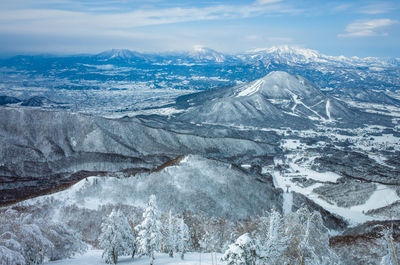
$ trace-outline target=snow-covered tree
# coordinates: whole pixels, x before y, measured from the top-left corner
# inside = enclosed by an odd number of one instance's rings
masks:
[[[0,236],[0,264],[9,265],[16,265],[14,264],[24,265],[26,264],[25,259],[22,254],[23,250],[21,244],[17,241],[17,237],[11,232],[6,232],[1,235]]]
[[[10,208],[0,213],[0,246],[3,246],[2,250],[14,255],[19,261],[21,259],[16,256],[22,255],[25,264],[29,265],[34,264],[40,264],[46,260],[55,260],[70,257],[77,252],[82,252],[86,249],[86,245],[82,241],[80,237],[75,235],[75,233],[69,229],[62,223],[57,223],[47,218],[44,214],[36,215],[29,213],[24,209],[23,213]],[[34,213],[35,208],[29,210]]]
[[[223,218],[213,218],[207,222],[204,226],[204,232],[200,241],[201,248],[206,251],[213,252],[220,252],[224,250],[231,241],[232,229],[231,231],[230,223]],[[243,232],[238,235],[244,234]]]
[[[131,242],[131,256],[133,260],[137,251],[138,246],[137,245],[137,236],[135,228],[135,224],[133,220],[129,220],[129,223],[131,227],[132,231],[132,235],[134,240],[132,241]]]
[[[34,224],[24,224],[19,226],[18,230],[14,231],[19,239],[19,243],[21,244],[22,254],[25,258],[26,264],[39,264],[43,263],[46,257],[50,257],[52,252],[54,248],[54,244],[45,237],[42,232],[38,225]]]
[[[53,243],[54,247],[50,253],[49,259],[53,261],[65,258],[70,258],[76,253],[80,253],[84,252],[87,248],[86,244],[83,243],[80,236],[79,236],[70,229],[65,226],[64,224],[60,223],[56,224],[52,223],[48,225],[43,231],[43,235]]]
[[[184,255],[186,252],[187,251],[190,239],[189,229],[187,225],[185,223],[183,218],[178,218],[176,224],[177,222],[177,240],[176,238],[177,246],[177,251],[180,253],[181,259],[184,259]]]
[[[24,257],[18,252],[10,249],[4,246],[0,245],[0,264],[5,265],[25,265],[26,263]]]
[[[253,240],[248,233],[246,233],[237,238],[236,242],[230,245],[223,256],[222,260],[227,262],[228,265],[254,265],[256,261],[255,245]]]
[[[160,215],[156,205],[156,199],[155,195],[151,195],[146,208],[143,214],[143,222],[136,227],[137,233],[137,239],[139,254],[146,255],[150,257],[150,264],[152,265],[154,261],[154,252],[160,250],[162,239],[162,226],[160,220]]]
[[[306,208],[302,208],[284,217],[285,225],[285,234],[288,238],[287,239],[288,244],[284,254],[285,262],[290,264],[295,263],[322,265],[333,264],[342,264],[338,257],[329,247],[329,236],[327,228],[323,224],[322,218],[319,212],[311,212]]]
[[[280,213],[274,210],[272,210],[268,217],[262,217],[260,220],[261,223],[260,228],[256,236],[257,240],[257,251],[260,258],[263,264],[279,264],[282,259],[282,255],[287,245],[287,238],[284,234],[283,227],[283,221],[282,217]]]
[[[101,226],[100,245],[103,249],[103,253],[102,256],[107,264],[117,264],[119,255],[128,255],[132,253],[132,247],[135,240],[131,226],[126,218],[121,211],[117,211],[113,210],[109,216],[104,221]]]
[[[397,258],[393,241],[392,234],[389,230],[386,230],[383,235],[382,239],[384,242],[385,247],[386,245],[386,253],[382,258],[380,264],[381,265],[397,265]]]
[[[173,216],[171,211],[169,211],[169,213],[168,218],[166,222],[164,231],[165,231],[164,247],[164,251],[168,253],[170,257],[173,257],[175,250],[176,252],[177,246],[177,222],[175,217]]]

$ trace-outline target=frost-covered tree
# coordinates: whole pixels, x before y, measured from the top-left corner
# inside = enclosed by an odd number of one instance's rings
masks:
[[[202,249],[206,251],[215,252],[220,252],[224,250],[231,241],[232,232],[230,223],[223,218],[213,218],[204,224],[204,232],[201,238],[200,243]],[[243,232],[238,235],[244,234]]]
[[[281,214],[275,210],[272,210],[268,217],[264,217],[260,218],[260,227],[256,236],[256,246],[258,254],[262,264],[279,264],[282,259],[282,255],[284,252],[287,245],[287,238],[283,230],[283,220]]]
[[[22,254],[21,254],[23,250],[21,244],[17,241],[17,237],[11,232],[6,232],[1,235],[0,236],[0,264],[9,265],[17,265],[15,264],[24,265],[26,264],[25,259]]]
[[[164,232],[165,230],[165,239],[163,240],[164,244],[164,251],[168,253],[170,257],[173,257],[175,250],[176,252],[177,246],[177,222],[175,217],[173,216],[171,211],[169,211],[168,219],[166,221],[165,227]]]
[[[380,264],[381,265],[396,265],[398,264],[396,255],[395,248],[393,241],[392,234],[389,230],[385,230],[382,239],[384,242],[385,247],[386,245],[386,253],[382,258]]]
[[[24,257],[18,252],[10,249],[4,246],[0,245],[0,264],[5,265],[25,265],[26,263]]]
[[[56,224],[52,223],[47,225],[45,230],[43,230],[43,235],[53,243],[54,247],[50,252],[49,259],[53,261],[65,258],[70,258],[76,253],[80,253],[84,252],[87,248],[86,244],[82,243],[81,237],[61,223]]]
[[[146,208],[143,214],[143,222],[136,227],[137,233],[137,240],[139,253],[149,256],[151,265],[154,263],[154,252],[160,250],[162,239],[162,226],[160,220],[160,214],[157,208],[156,203],[156,199],[155,195],[151,195]]]
[[[176,224],[177,222],[177,236],[176,240],[177,244],[177,250],[180,254],[181,259],[184,259],[184,255],[186,252],[187,251],[190,239],[189,229],[188,227],[185,223],[183,218],[178,218]]]
[[[223,256],[222,260],[227,262],[228,265],[255,265],[256,259],[255,246],[253,240],[248,233],[247,233],[240,236],[234,243],[230,245]]]
[[[117,264],[119,255],[128,255],[132,253],[132,245],[135,239],[133,233],[131,226],[126,218],[121,211],[117,211],[113,210],[109,216],[104,221],[101,226],[100,245],[103,249],[103,253],[102,256],[107,264]]]
[[[22,248],[22,254],[25,258],[26,264],[39,264],[43,263],[46,257],[50,257],[52,252],[54,248],[54,244],[44,236],[41,230],[38,225],[34,224],[24,224],[18,227],[18,231],[13,231],[16,233]]]
[[[74,232],[69,229],[62,223],[58,223],[47,219],[44,214],[37,215],[26,213],[26,210],[19,212],[10,208],[0,213],[0,246],[6,248],[14,252],[7,251],[17,257],[16,253],[18,253],[24,258],[24,264],[30,265],[33,264],[40,264],[46,260],[55,260],[70,257],[77,252],[82,252],[86,249],[86,245],[81,241],[80,237],[76,236]],[[29,209],[34,214],[34,209]]]
[[[133,220],[129,220],[129,223],[131,227],[132,231],[133,241],[131,241],[131,256],[133,260],[137,251],[137,236],[135,228],[135,224]]]
[[[285,262],[290,264],[294,263],[298,263],[314,265],[341,264],[341,262],[337,255],[329,248],[329,236],[327,228],[323,224],[322,218],[319,212],[311,212],[306,208],[302,208],[284,217],[285,233],[287,237],[287,246],[284,254]]]

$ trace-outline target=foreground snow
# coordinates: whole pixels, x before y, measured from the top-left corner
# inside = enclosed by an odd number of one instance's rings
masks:
[[[171,258],[166,254],[156,254],[154,264],[165,265],[169,264],[172,265],[196,265],[200,264],[204,265],[213,264],[222,264],[220,265],[226,264],[220,260],[222,254],[218,253],[214,254],[214,263],[211,257],[211,253],[198,253],[194,252],[192,253],[186,253],[184,261],[180,259],[179,255],[177,255],[173,258]],[[82,255],[78,255],[71,259],[50,262],[44,263],[47,265],[73,265],[92,265],[105,264],[101,258],[102,250],[90,250]],[[120,257],[118,263],[119,264],[147,265],[150,263],[150,259],[147,257],[136,258],[133,260],[129,257]],[[215,255],[217,256],[217,260],[215,262]]]

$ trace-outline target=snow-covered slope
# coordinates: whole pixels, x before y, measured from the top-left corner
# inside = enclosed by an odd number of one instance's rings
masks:
[[[59,185],[58,181],[71,179],[70,174],[81,175],[82,171],[102,171],[109,172],[118,171],[141,172],[150,170],[180,155],[197,154],[233,162],[237,159],[245,160],[249,157],[271,155],[278,150],[272,144],[236,138],[197,136],[192,134],[175,132],[159,128],[154,128],[144,125],[139,119],[129,118],[115,120],[92,116],[58,111],[44,111],[39,109],[25,108],[0,108],[0,177],[5,184],[0,188],[5,192],[1,192],[0,201],[8,201],[7,196],[20,195],[14,191],[18,189],[22,192],[22,187],[28,185],[31,191],[44,188],[48,185],[53,187]],[[41,181],[40,184],[34,181]]]
[[[237,168],[232,167],[228,164],[191,155],[186,157],[176,165],[165,168],[158,172],[140,174],[127,178],[103,177],[91,177],[76,184],[67,190],[51,195],[36,198],[24,202],[25,205],[36,204],[49,198],[56,200],[58,207],[70,205],[78,205],[83,208],[94,209],[107,204],[116,205],[120,204],[141,207],[145,205],[149,197],[153,194],[157,196],[158,205],[162,211],[172,211],[178,213],[189,210],[197,214],[201,213],[206,216],[221,216],[231,219],[246,218],[250,216],[254,216],[272,208],[281,209],[282,205],[281,191],[274,189],[270,183],[257,181],[255,177]]]
[[[337,122],[345,124],[354,124],[354,118],[356,117],[363,122],[367,120],[366,115],[348,107],[345,103],[324,94],[314,85],[303,77],[291,75],[285,72],[275,71],[262,78],[246,84],[227,89],[223,89],[195,94],[191,96],[185,96],[178,98],[177,102],[178,106],[189,108],[186,112],[178,114],[177,117],[182,120],[200,123],[253,126],[302,128],[311,126],[316,122],[321,122],[326,123]]]

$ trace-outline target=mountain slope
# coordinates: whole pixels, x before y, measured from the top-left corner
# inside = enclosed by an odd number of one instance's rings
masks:
[[[354,118],[357,117],[361,122],[365,122],[373,116],[355,110],[350,108],[344,103],[336,99],[323,94],[319,89],[306,79],[300,76],[294,76],[284,72],[276,71],[269,74],[265,77],[244,85],[237,86],[232,88],[203,92],[197,94],[184,96],[178,98],[177,103],[178,107],[187,109],[187,111],[177,114],[177,118],[184,121],[199,123],[254,126],[303,128],[311,126],[317,122],[329,123],[336,122],[344,124],[354,124]]]
[[[27,204],[36,203],[51,197],[58,201],[57,205],[61,206],[77,204],[84,208],[97,209],[100,205],[115,204],[121,204],[139,207],[146,204],[147,199],[153,194],[157,195],[158,206],[164,211],[182,212],[188,210],[197,214],[201,213],[207,216],[222,216],[231,219],[246,218],[250,216],[255,216],[273,208],[282,209],[282,198],[281,191],[273,188],[270,182],[262,181],[257,181],[255,177],[236,167],[217,161],[190,155],[185,157],[175,165],[154,172],[139,174],[135,176],[126,178],[116,178],[111,176],[90,178],[77,184],[69,189],[53,195],[26,201]]]
[[[180,155],[196,154],[225,161],[235,162],[237,158],[244,161],[259,156],[272,155],[278,151],[277,147],[267,143],[247,140],[222,137],[205,137],[154,128],[144,125],[140,120],[132,118],[113,120],[87,115],[73,114],[65,112],[20,108],[0,108],[0,162],[0,182],[4,183],[1,187],[0,201],[8,201],[26,195],[15,192],[25,186],[32,186],[31,191],[40,189],[52,182],[50,186],[56,187],[62,183],[67,183],[86,176],[88,171],[97,172],[141,172],[148,171]]]

